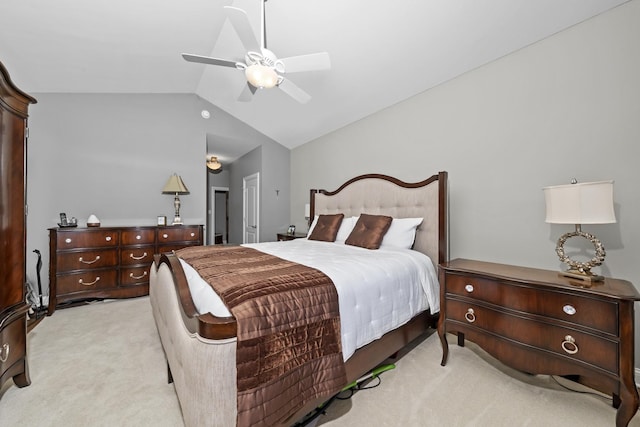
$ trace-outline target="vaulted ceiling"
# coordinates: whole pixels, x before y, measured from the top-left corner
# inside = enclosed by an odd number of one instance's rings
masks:
[[[10,71],[15,83],[27,93],[195,93],[286,147],[293,148],[351,123],[626,2],[622,0],[419,0],[269,0],[266,4],[268,46],[279,58],[328,51],[331,62],[331,70],[289,74],[288,78],[313,97],[307,104],[299,104],[278,88],[258,90],[251,102],[241,102],[237,99],[246,84],[244,74],[237,69],[189,63],[180,56],[184,52],[242,61],[245,49],[223,11],[226,4],[246,10],[256,35],[260,32],[260,0],[112,0],[106,1],[64,0],[1,0],[0,5],[0,59]]]

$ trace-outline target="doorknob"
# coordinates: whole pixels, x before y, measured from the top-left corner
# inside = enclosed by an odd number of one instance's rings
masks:
[[[255,229],[258,227],[256,225],[251,225],[250,227]]]

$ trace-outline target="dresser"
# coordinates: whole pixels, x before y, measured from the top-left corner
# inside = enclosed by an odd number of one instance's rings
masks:
[[[176,250],[185,247],[203,244],[203,225],[178,225],[172,226],[110,227],[80,228],[49,228],[50,246],[49,281],[49,300],[48,315],[53,314],[59,304],[89,299],[126,298],[147,295],[149,290],[149,273],[154,254]]]
[[[0,252],[0,388],[10,377],[19,388],[30,384],[27,359],[26,328],[29,306],[26,302],[26,148],[28,134],[27,121],[29,105],[37,101],[15,87],[2,63],[0,63]]]
[[[626,426],[638,409],[639,399],[634,379],[634,302],[640,300],[640,294],[629,281],[606,278],[603,282],[584,282],[559,276],[557,271],[551,271],[461,259],[457,259],[440,265],[441,307],[438,330],[443,349],[442,366],[446,364],[448,356],[447,332],[457,334],[457,344],[463,347],[466,337],[507,365],[527,373],[567,376],[613,397],[613,406],[617,408],[616,427]]]

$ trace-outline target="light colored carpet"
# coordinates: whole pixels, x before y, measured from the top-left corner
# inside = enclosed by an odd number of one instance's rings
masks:
[[[115,300],[59,310],[44,319],[28,336],[31,386],[19,389],[10,381],[0,389],[0,426],[182,426],[180,408],[172,386],[166,383],[166,366],[147,297],[128,300]],[[449,361],[445,367],[440,366],[441,348],[437,335],[433,334],[415,345],[396,361],[397,368],[381,375],[382,384],[374,389],[357,392],[350,400],[336,401],[319,420],[318,425],[323,427],[346,426],[546,426],[615,426],[615,412],[608,399],[597,395],[566,391],[549,376],[529,376],[504,367],[470,342],[463,349],[454,344],[455,338],[451,337]],[[636,415],[629,426],[640,427],[640,416]],[[579,387],[562,379],[563,384]]]

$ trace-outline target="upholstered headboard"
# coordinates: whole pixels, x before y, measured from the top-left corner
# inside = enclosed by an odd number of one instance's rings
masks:
[[[420,217],[425,218],[417,231],[413,249],[428,255],[436,266],[440,263],[448,260],[447,172],[440,172],[423,181],[415,183],[407,183],[389,176],[377,174],[362,175],[351,179],[334,191],[318,190],[312,189],[310,193],[311,219],[314,215],[344,213],[345,217],[358,216],[362,213],[391,216],[395,218]]]

